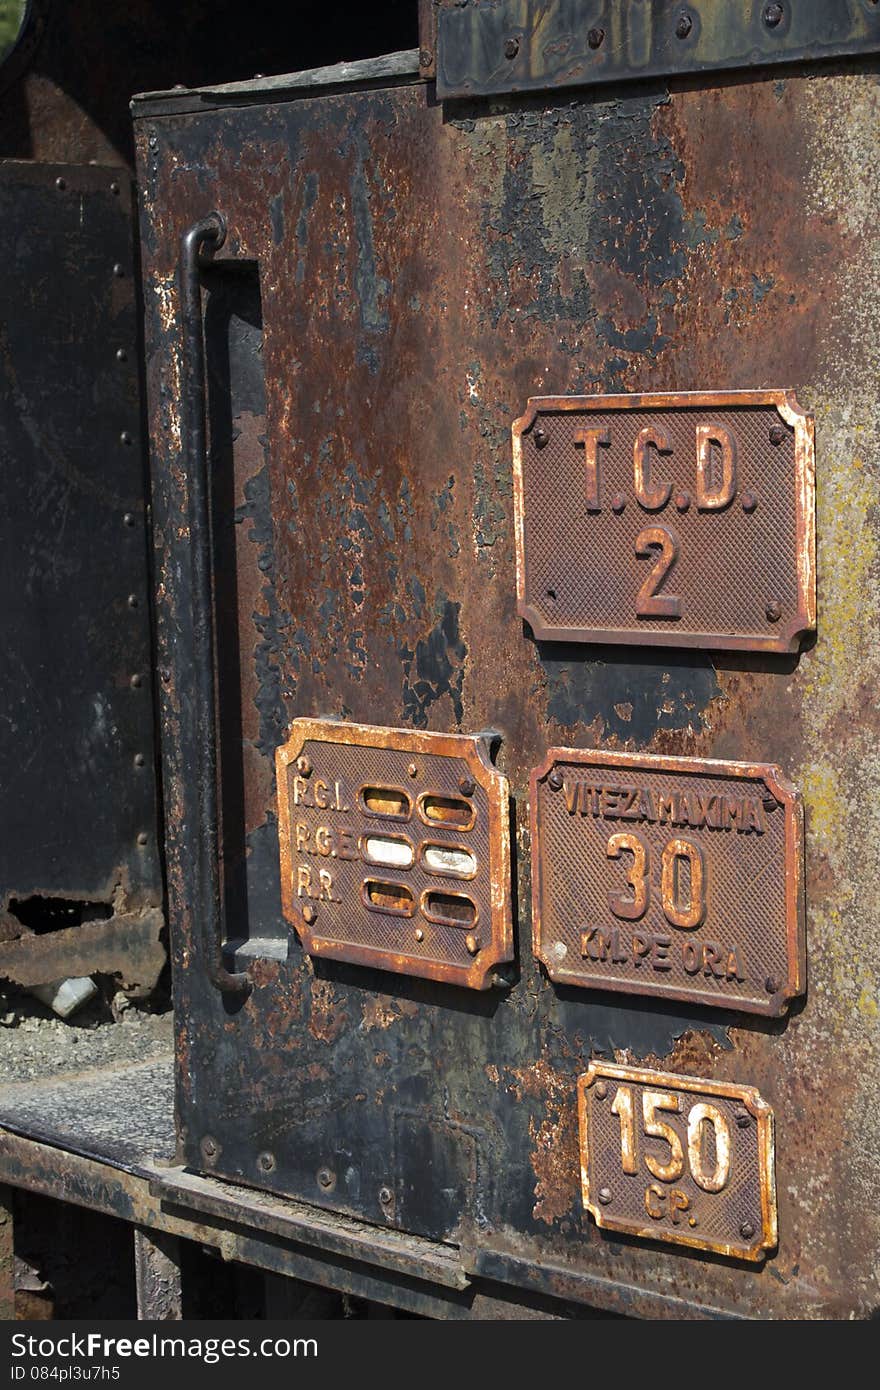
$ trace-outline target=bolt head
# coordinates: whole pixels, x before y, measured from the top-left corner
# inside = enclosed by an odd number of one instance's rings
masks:
[[[611,503],[612,511],[618,514],[623,512],[626,504],[626,500],[622,494],[617,493],[612,496]]]
[[[327,1167],[322,1167],[317,1174],[317,1181],[320,1187],[327,1189],[332,1186],[334,1177],[332,1171]]]
[[[407,767],[407,773],[409,777],[413,778],[417,776],[417,766],[414,762],[410,762]]]
[[[509,60],[514,59],[518,54],[520,46],[520,42],[518,38],[514,37],[509,37],[504,44],[504,55]]]
[[[59,176],[55,181],[56,187],[62,192],[66,187],[66,180],[62,177]]]
[[[263,1152],[258,1157],[258,1164],[261,1170],[265,1172],[271,1172],[276,1167],[276,1161],[273,1155],[268,1152]]]
[[[598,1199],[601,1204],[606,1205],[612,1201],[612,1191],[607,1187],[601,1187],[598,1193]]]
[[[549,443],[549,436],[546,430],[539,426],[534,432],[534,441],[537,448],[542,449]]]
[[[305,755],[301,755],[297,760],[296,764],[298,772],[305,777],[310,775],[312,768],[310,761]]]
[[[127,350],[123,348],[119,348],[116,352],[116,357],[118,361],[123,362],[127,361],[128,355]]]
[[[765,980],[765,989],[768,994],[775,994],[779,992],[781,986],[779,980],[774,976],[768,976]]]
[[[766,6],[763,13],[763,20],[766,26],[770,28],[776,28],[784,17],[784,8],[782,4],[778,3],[771,3]]]
[[[317,915],[316,909],[312,906],[307,904],[301,910],[302,919],[309,925],[313,924],[316,921]]]
[[[593,50],[598,49],[604,41],[605,36],[605,32],[602,28],[594,27],[588,31],[587,39],[589,47]]]
[[[133,437],[129,431],[122,431],[120,435],[120,442],[126,446],[130,446],[133,441]]]
[[[686,39],[690,34],[693,27],[693,22],[691,16],[683,11],[678,17],[675,29],[676,36],[680,39]]]
[[[203,1156],[208,1159],[214,1158],[219,1150],[216,1141],[210,1136],[205,1136],[200,1145]]]
[[[548,779],[548,785],[552,791],[558,791],[562,789],[563,785],[563,774],[558,768],[554,768],[550,773]]]
[[[765,610],[766,617],[769,622],[777,622],[781,617],[781,606],[778,601],[772,600],[767,603]]]
[[[416,928],[414,934],[415,940],[419,942],[423,941],[424,937],[424,932],[422,928]]]
[[[675,505],[677,509],[682,512],[686,512],[689,508],[691,504],[691,499],[690,494],[686,491],[682,491],[675,496]]]
[[[750,514],[757,508],[757,499],[754,493],[750,491],[744,491],[741,498],[741,503],[743,511]]]
[[[750,1126],[751,1121],[751,1117],[747,1111],[738,1111],[735,1116],[735,1120],[737,1127],[744,1129]]]
[[[386,1206],[392,1202],[393,1196],[391,1189],[384,1185],[379,1191],[379,1200],[381,1205]]]
[[[124,277],[125,273],[125,267],[120,263],[118,262],[113,265],[113,273],[115,277],[120,278]]]
[[[462,776],[459,781],[459,789],[463,796],[469,797],[473,795],[475,791],[475,782],[469,776]]]
[[[771,426],[769,433],[769,440],[774,446],[778,446],[784,442],[787,433],[785,427],[779,424]]]
[[[465,939],[466,948],[469,954],[476,955],[480,948],[478,939],[474,934],[469,934]]]
[[[600,1081],[594,1088],[594,1093],[597,1099],[604,1100],[607,1095],[607,1088],[605,1083]]]
[[[755,1227],[753,1223],[748,1221],[746,1221],[740,1224],[740,1235],[746,1240],[753,1238],[755,1234]]]
[[[131,512],[126,512],[123,516],[123,521],[124,525],[131,528],[135,526],[135,515]]]
[[[419,63],[422,68],[426,68],[430,67],[433,61],[433,55],[431,51],[426,48],[421,48],[419,54]]]

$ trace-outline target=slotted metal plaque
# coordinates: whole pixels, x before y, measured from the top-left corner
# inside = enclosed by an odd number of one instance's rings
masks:
[[[276,754],[283,910],[310,955],[348,961],[479,989],[490,986],[492,967],[513,957],[507,779],[493,767],[485,738],[302,719],[293,722],[289,740]]]
[[[758,1262],[777,1244],[777,1221],[773,1119],[772,1110],[753,1087],[698,1079],[594,1061],[578,1082],[582,1200],[600,1228]]]
[[[533,398],[513,429],[518,609],[538,639],[785,652],[797,649],[801,636],[815,628],[815,523],[813,423],[789,392],[778,391]]]
[[[531,777],[531,833],[534,952],[555,982],[587,988],[657,996],[777,1017],[806,986],[803,916],[803,820],[800,796],[773,765],[554,748]]]

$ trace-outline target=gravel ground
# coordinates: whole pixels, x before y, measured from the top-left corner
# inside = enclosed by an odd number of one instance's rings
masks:
[[[55,1075],[84,1071],[130,1061],[144,1061],[168,1055],[173,1048],[171,1011],[155,1012],[132,1005],[120,995],[108,1003],[100,998],[84,1008],[68,1021],[61,1020],[28,994],[0,994],[0,1085],[25,1082]]]

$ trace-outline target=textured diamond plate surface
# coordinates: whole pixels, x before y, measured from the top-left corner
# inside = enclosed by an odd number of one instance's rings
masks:
[[[507,781],[491,764],[481,738],[359,726],[329,721],[297,720],[292,727],[290,740],[277,754],[282,893],[285,915],[298,931],[307,952],[483,989],[490,983],[490,967],[512,958]],[[428,844],[468,851],[477,863],[472,877],[426,870],[419,851]],[[460,926],[440,924],[425,912],[427,893],[465,896],[473,906],[473,920]],[[424,797],[441,796],[473,808],[472,823],[468,829],[429,822],[419,813]],[[367,859],[365,837],[380,837],[411,846],[413,863],[408,867],[376,864]],[[395,788],[407,796],[406,818],[367,812],[361,796],[364,788]],[[370,908],[364,902],[365,885],[371,881],[398,887],[408,904],[407,915]]]
[[[742,393],[719,396],[537,398],[514,427],[519,609],[538,638],[789,651],[815,623],[812,424],[786,392]],[[718,508],[697,507],[697,427],[726,429],[736,446],[736,484],[732,500]],[[652,571],[654,559],[636,554],[638,536],[648,527],[663,527],[677,546],[677,555],[656,593],[679,599],[679,617],[639,616],[638,593]],[[651,484],[669,486],[669,500],[660,508],[642,506],[635,493],[634,443],[645,428],[663,433],[671,452],[647,448]],[[599,508],[588,509],[585,449],[574,442],[577,430],[606,430],[611,443],[598,446]],[[719,466],[713,445],[713,468]]]
[[[802,888],[802,815],[799,796],[775,766],[553,749],[532,778],[532,857],[534,950],[554,981],[588,988],[664,996],[712,1006],[776,1016],[805,988]],[[661,889],[663,854],[676,839],[692,844],[704,859],[705,902],[701,921],[695,926],[676,925],[667,918]],[[634,916],[635,891],[629,880],[636,852],[610,844],[613,835],[638,835],[646,853],[644,912]],[[673,912],[690,903],[690,869],[679,860]]]
[[[583,1202],[601,1227],[655,1240],[688,1245],[743,1259],[758,1260],[777,1243],[772,1111],[752,1087],[707,1081],[595,1062],[578,1083]],[[680,1159],[669,1178],[658,1178],[655,1167],[676,1164],[672,1143],[661,1134],[646,1134],[644,1094],[671,1096],[677,1109],[657,1107],[653,1119],[669,1127],[679,1139]],[[695,1105],[711,1106],[722,1119],[701,1125],[697,1148],[697,1182],[688,1143],[688,1119]],[[626,1100],[631,1104],[633,1157],[627,1172],[623,1156]],[[728,1145],[726,1165],[721,1163],[717,1124]],[[706,1190],[706,1179],[720,1190]]]

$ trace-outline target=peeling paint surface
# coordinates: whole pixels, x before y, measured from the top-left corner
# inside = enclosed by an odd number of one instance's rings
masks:
[[[160,638],[171,678],[162,691],[169,860],[179,1018],[178,1113],[189,1163],[199,1166],[202,1135],[217,1134],[223,1176],[509,1259],[553,1267],[567,1297],[566,1270],[755,1317],[867,1317],[877,1305],[877,869],[877,441],[877,79],[854,65],[848,72],[790,67],[784,82],[766,76],[588,95],[435,106],[418,84],[139,119],[144,208]],[[530,395],[785,388],[816,414],[819,524],[819,636],[797,657],[538,645],[516,616],[510,428]],[[807,807],[808,996],[784,1021],[752,1020],[551,986],[530,952],[527,775],[551,745],[774,762],[803,790]],[[258,769],[295,716],[329,717],[450,732],[496,728],[515,804],[519,971],[511,987],[466,1000],[454,988],[306,958],[282,918],[271,866],[271,786]],[[240,348],[264,382],[265,424],[239,416],[238,456],[254,463],[235,504],[241,676],[229,739],[253,747],[229,802],[256,808],[242,859],[247,888],[226,931],[240,941],[256,986],[244,1005],[225,1004],[201,976],[185,884],[192,791],[179,751],[187,717],[186,477],[174,446],[177,332],[166,306],[182,229],[221,201],[231,232],[212,274],[231,280],[258,266],[261,342]],[[761,1269],[598,1232],[579,1204],[575,1082],[593,1056],[755,1086],[775,1111],[780,1245]]]

